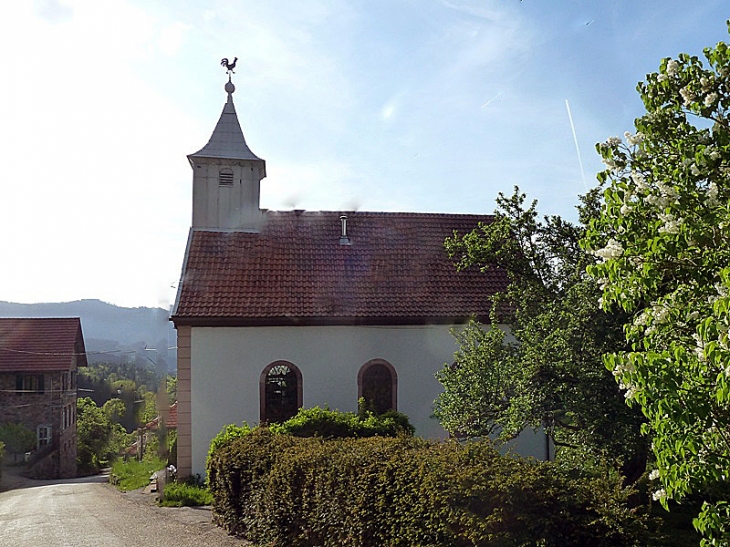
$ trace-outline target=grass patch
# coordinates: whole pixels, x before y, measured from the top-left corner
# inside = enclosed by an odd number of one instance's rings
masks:
[[[210,505],[213,501],[213,497],[207,488],[185,484],[172,482],[165,485],[163,497],[159,504],[162,506],[173,507]]]
[[[165,467],[165,462],[158,458],[152,460],[139,462],[135,460],[131,460],[126,462],[122,460],[117,460],[113,463],[111,471],[115,481],[117,488],[123,491],[133,490],[147,486],[149,483],[151,474]]]

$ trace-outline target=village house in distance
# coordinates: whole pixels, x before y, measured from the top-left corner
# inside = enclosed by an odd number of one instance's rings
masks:
[[[0,423],[21,424],[35,433],[37,441],[28,470],[28,475],[37,478],[63,478],[76,476],[77,468],[76,460],[77,454],[76,416],[77,402],[77,368],[88,366],[80,318],[0,318]]]
[[[443,438],[447,434],[432,416],[433,402],[442,388],[433,375],[452,360],[457,347],[449,329],[463,324],[471,317],[487,319],[493,293],[506,289],[507,273],[494,268],[484,273],[475,268],[458,272],[444,250],[444,240],[456,231],[464,233],[493,218],[485,215],[364,212],[267,211],[259,209],[260,182],[266,175],[266,162],[251,151],[244,138],[233,102],[235,88],[230,79],[225,86],[227,102],[207,145],[187,157],[193,169],[193,200],[192,223],[172,317],[178,336],[178,474],[205,474],[205,461],[211,439],[227,424],[281,421],[295,414],[300,407],[325,406],[343,411],[357,411],[359,397],[377,411],[394,409],[407,414],[420,437]],[[521,437],[517,451],[542,459],[546,457],[545,435],[528,432]]]

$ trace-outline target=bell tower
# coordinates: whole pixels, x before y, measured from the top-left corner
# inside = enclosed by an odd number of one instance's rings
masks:
[[[263,219],[263,215],[260,209],[260,182],[266,175],[265,161],[254,154],[247,145],[238,120],[232,97],[235,87],[231,80],[229,69],[229,79],[225,86],[227,100],[217,124],[207,144],[200,150],[187,156],[193,170],[193,202],[192,229],[258,231]]]

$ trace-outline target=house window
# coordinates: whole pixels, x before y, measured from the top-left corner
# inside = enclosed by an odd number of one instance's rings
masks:
[[[221,169],[219,172],[219,185],[222,186],[229,186],[227,187],[233,186],[233,171],[230,169]]]
[[[393,365],[381,359],[373,359],[362,366],[358,374],[358,398],[363,400],[365,409],[377,414],[381,414],[390,410],[397,410],[397,375]]]
[[[38,449],[51,444],[51,425],[39,425],[37,428],[37,441]]]
[[[277,361],[267,366],[263,371],[260,378],[260,422],[266,423],[282,422],[294,416],[302,405],[302,374],[294,364],[284,361]]]
[[[67,391],[68,389],[68,373],[64,372],[62,373],[61,374],[61,390],[63,391]]]
[[[40,393],[44,393],[44,375],[32,375],[18,374],[16,377],[16,391],[18,394],[31,392]]]

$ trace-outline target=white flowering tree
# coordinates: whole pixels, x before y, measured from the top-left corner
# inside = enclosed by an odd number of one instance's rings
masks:
[[[676,59],[664,59],[658,71],[637,86],[648,112],[634,123],[638,132],[597,145],[607,167],[598,177],[605,187],[602,215],[593,221],[583,244],[602,260],[588,270],[603,286],[602,306],[607,310],[618,307],[633,315],[625,330],[631,350],[606,356],[606,364],[618,381],[629,404],[640,406],[648,421],[644,430],[652,435],[656,468],[651,475],[655,485],[653,497],[668,508],[668,499],[681,500],[690,495],[703,499],[703,508],[693,524],[704,536],[703,545],[730,545],[730,345],[727,338],[730,327],[730,118],[730,50],[724,42],[705,50],[706,63],[683,53]]]

